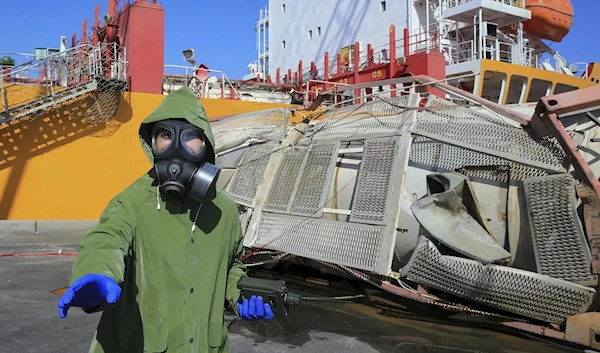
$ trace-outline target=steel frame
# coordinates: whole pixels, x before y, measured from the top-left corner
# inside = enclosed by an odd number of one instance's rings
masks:
[[[539,136],[546,136],[550,135],[555,136],[567,155],[575,170],[575,177],[593,189],[595,198],[600,200],[600,183],[583,157],[579,152],[579,150],[561,122],[560,119],[565,116],[589,111],[600,108],[600,86],[595,86],[574,91],[550,96],[543,97],[539,102],[531,121],[531,126],[534,132]]]
[[[597,176],[595,176],[587,162],[579,151],[579,149],[561,122],[561,118],[571,115],[586,113],[593,110],[600,109],[600,86],[595,86],[565,93],[543,97],[538,104],[534,115],[531,121],[531,125],[535,133],[541,136],[551,135],[556,137],[569,159],[574,168],[574,174],[580,183],[577,188],[577,192],[584,204],[584,220],[586,233],[592,256],[592,273],[600,274],[600,183]]]

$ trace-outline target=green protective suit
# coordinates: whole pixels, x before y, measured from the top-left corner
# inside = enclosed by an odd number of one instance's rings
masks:
[[[242,234],[236,204],[227,194],[220,190],[204,203],[198,215],[195,229],[192,233],[193,224],[199,204],[187,198],[166,198],[158,192],[157,181],[151,176],[152,170],[114,197],[103,212],[98,225],[84,235],[72,271],[70,284],[83,275],[92,273],[108,275],[123,287],[121,295],[116,304],[98,308],[84,308],[86,312],[103,311],[90,351],[94,353],[147,352],[191,353],[229,352],[227,327],[224,321],[224,308],[229,308],[237,313],[237,301],[240,294],[237,283],[246,274],[244,265],[240,260],[243,251]],[[189,88],[182,88],[168,95],[160,106],[143,121],[140,128],[140,140],[146,156],[153,162],[153,155],[149,144],[151,123],[171,118],[183,118],[203,130],[211,142],[207,154],[214,163],[214,140],[204,108]]]

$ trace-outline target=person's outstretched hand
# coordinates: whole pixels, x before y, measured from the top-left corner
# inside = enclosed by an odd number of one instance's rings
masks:
[[[242,303],[238,303],[238,310],[241,318],[247,320],[255,320],[264,319],[271,320],[274,316],[272,309],[270,304],[264,302],[263,298],[260,296],[252,296],[250,300],[244,299]]]
[[[58,302],[59,314],[61,318],[66,318],[68,310],[71,306],[84,308],[88,308],[106,304],[112,304],[117,301],[121,293],[121,289],[117,283],[111,278],[105,275],[93,274],[86,274],[75,281],[66,291],[61,297]]]

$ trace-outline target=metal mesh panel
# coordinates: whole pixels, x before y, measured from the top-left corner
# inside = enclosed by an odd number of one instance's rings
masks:
[[[258,188],[264,179],[264,174],[271,157],[273,151],[275,151],[279,145],[279,142],[273,141],[248,147],[244,152],[242,159],[228,186],[228,191],[235,201],[245,206],[253,207]]]
[[[306,147],[291,147],[284,152],[273,182],[270,187],[263,210],[273,212],[289,214],[294,197],[300,178],[300,173],[305,162],[308,150]]]
[[[333,178],[333,174],[340,144],[341,143],[331,143],[315,145],[311,145],[306,162],[303,168],[299,186],[292,207],[292,214],[316,217],[321,217],[323,211],[322,208],[325,203],[329,188]]]
[[[595,292],[593,289],[534,273],[512,268],[494,265],[484,265],[473,260],[441,255],[432,242],[422,236],[408,264],[402,270],[402,276],[406,276],[408,280],[438,289],[451,294],[493,307],[517,314],[554,323],[561,323],[569,316],[586,311],[591,304]]]
[[[365,117],[372,116],[368,113],[374,113],[383,116],[399,115],[403,113],[408,106],[413,107],[415,100],[419,101],[420,97],[417,93],[412,95],[408,95],[384,99],[386,100],[376,100],[362,104],[347,106],[327,111],[324,116],[324,120],[328,120],[345,119],[351,117]]]
[[[211,129],[217,131],[227,131],[233,129],[241,129],[255,126],[280,125],[285,123],[284,119],[285,119],[286,110],[282,108],[276,108],[240,114],[229,117],[222,120],[211,123]]]
[[[237,168],[242,157],[247,147],[239,148],[232,151],[221,154],[216,158],[216,164],[219,168],[232,169]]]
[[[255,246],[260,247],[268,244],[266,248],[282,251],[301,256],[370,271],[374,271],[377,267],[380,260],[380,248],[384,234],[384,227],[357,224],[327,220],[262,213],[257,232],[257,238]]]
[[[211,129],[215,137],[217,150],[231,148],[252,138],[259,139],[284,140],[286,132],[287,114],[284,108],[279,108],[241,114],[229,117],[217,122],[211,123]]]
[[[353,202],[350,220],[352,222],[358,222],[385,225],[387,218],[387,212],[389,208],[392,185],[396,165],[399,137],[387,138],[370,140],[366,140],[365,144],[364,155],[359,172],[355,196]]]
[[[506,165],[510,166],[510,175],[512,179],[520,181],[529,178],[548,175],[545,170],[539,169],[526,165],[514,162],[487,154],[455,146],[421,136],[415,136],[411,146],[410,157],[409,161],[413,164],[424,166],[438,172],[445,171],[453,171],[458,168],[466,166],[491,166]],[[507,177],[508,173],[496,173],[490,170],[467,170],[465,174],[470,177],[505,182]]]
[[[539,273],[568,281],[580,283],[586,283],[595,279],[590,272],[591,254],[576,210],[575,187],[575,181],[570,174],[561,174],[526,180],[524,186],[529,212],[533,244]]]
[[[402,104],[402,108],[394,107],[387,103],[379,102],[378,105],[368,105],[373,109],[377,107],[383,108],[382,103],[392,108],[386,110],[356,111],[339,118],[331,118],[323,120],[314,125],[299,142],[301,144],[308,144],[311,142],[336,140],[353,140],[396,135],[400,135],[410,127],[405,123],[418,105],[419,99],[419,95],[412,95],[410,96],[400,97],[407,102]],[[414,108],[412,109],[406,109],[403,107]],[[343,113],[338,113],[340,117]]]
[[[447,107],[447,109],[436,109],[420,113],[413,133],[425,136],[451,144],[472,149],[517,162],[557,171],[563,171],[562,162],[564,158],[564,153],[556,143],[545,141],[537,141],[524,129],[518,128],[465,107],[460,107],[435,97],[427,102],[427,107]]]

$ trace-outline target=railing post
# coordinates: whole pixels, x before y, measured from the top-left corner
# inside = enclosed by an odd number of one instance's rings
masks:
[[[360,79],[359,75],[360,67],[360,46],[359,42],[355,42],[354,44],[353,69],[353,80],[354,84],[358,84]],[[355,89],[353,94],[357,97],[361,97],[361,89]],[[359,98],[355,99],[354,104],[360,104],[362,99]]]
[[[298,80],[297,84],[298,88],[301,88],[302,84],[303,74],[303,65],[302,60],[300,60],[298,66]]]
[[[46,64],[47,68],[46,73],[46,80],[47,80],[50,87],[50,93],[54,100],[54,95],[55,95],[53,87],[53,82],[51,76],[52,78],[51,69],[51,63],[49,59],[46,59]],[[49,70],[50,72],[50,73],[48,72]]]
[[[123,75],[122,79],[125,80],[127,80],[127,59],[127,48],[125,47],[121,47],[123,54]]]
[[[397,63],[396,40],[396,35],[395,26],[391,24],[389,32],[390,44],[389,42],[390,47],[389,54],[389,75],[388,79],[391,79],[395,77],[397,69]],[[391,92],[390,93],[390,97],[396,97],[396,85],[390,85]],[[406,36],[406,31],[404,33]]]
[[[329,53],[327,52],[325,52],[324,57],[324,81],[328,82],[329,80],[330,82],[329,63]],[[324,90],[330,89],[329,88],[329,86],[326,82],[324,85]]]
[[[5,86],[4,85],[4,72],[3,70],[0,76],[0,93],[2,97],[2,103],[3,101],[5,119],[9,119],[9,112],[8,99]]]
[[[221,74],[222,76],[222,78],[221,82],[222,80],[221,91],[221,99],[224,99],[225,85],[225,76],[223,72]]]

